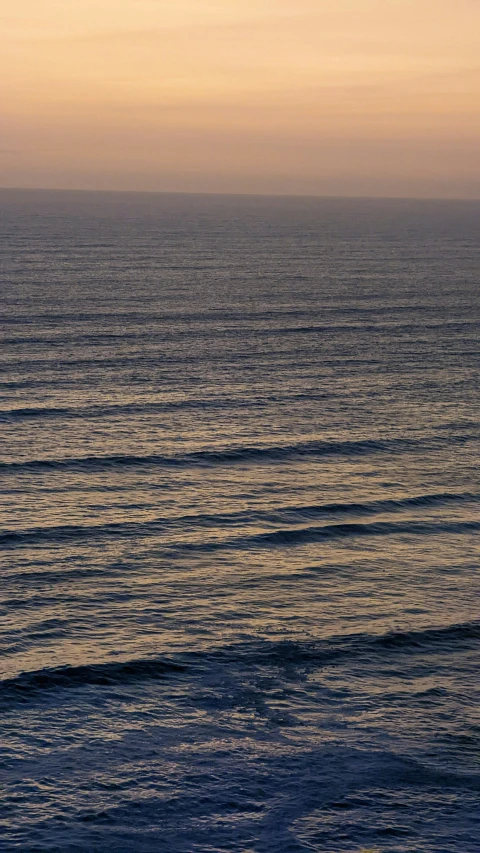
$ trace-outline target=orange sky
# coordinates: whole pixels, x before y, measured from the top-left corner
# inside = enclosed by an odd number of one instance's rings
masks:
[[[3,119],[0,146],[0,186],[320,194],[480,197],[480,0],[243,0],[15,0],[0,7],[0,81]]]

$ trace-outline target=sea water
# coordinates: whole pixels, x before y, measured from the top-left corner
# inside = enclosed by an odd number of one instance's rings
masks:
[[[408,201],[8,191],[1,191],[2,304],[0,464],[1,513],[0,850],[27,853],[302,853],[355,853],[366,848],[387,853],[476,853],[480,850],[479,583],[479,202]]]

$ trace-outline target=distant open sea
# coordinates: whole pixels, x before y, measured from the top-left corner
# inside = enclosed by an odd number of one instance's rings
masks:
[[[479,713],[480,589],[478,574],[480,520],[479,367],[480,202],[245,197],[1,190],[2,338],[0,352],[0,583],[1,853],[360,853],[480,853],[480,717]]]

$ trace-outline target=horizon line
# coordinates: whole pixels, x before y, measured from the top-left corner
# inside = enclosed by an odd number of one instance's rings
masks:
[[[41,192],[64,193],[87,193],[126,195],[167,195],[220,197],[263,198],[285,198],[326,199],[403,201],[467,202],[480,202],[480,196],[465,197],[459,196],[410,196],[388,195],[358,195],[342,194],[293,193],[273,192],[267,193],[214,191],[154,190],[80,188],[76,187],[36,187],[0,186],[0,192]]]

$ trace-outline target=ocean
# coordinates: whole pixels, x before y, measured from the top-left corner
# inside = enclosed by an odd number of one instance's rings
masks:
[[[479,582],[479,202],[293,198],[1,190],[0,195],[2,246],[2,337],[0,363],[1,759],[0,850],[4,853],[361,853],[480,853]]]

